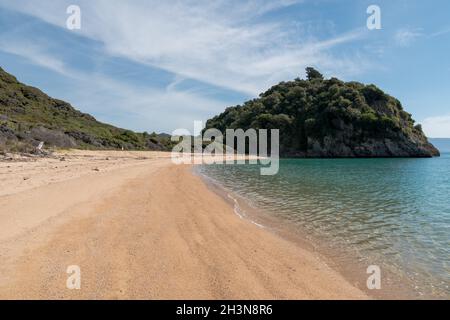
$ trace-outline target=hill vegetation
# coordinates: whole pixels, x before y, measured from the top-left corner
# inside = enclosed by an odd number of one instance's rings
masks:
[[[92,116],[74,109],[69,103],[49,97],[39,89],[22,84],[17,79],[0,68],[0,150],[23,152],[32,152],[42,140],[46,146],[65,148],[102,149],[149,150],[171,150],[170,135],[159,135],[155,133],[138,133],[99,122]]]

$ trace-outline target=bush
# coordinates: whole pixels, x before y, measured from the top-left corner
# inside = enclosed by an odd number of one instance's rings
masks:
[[[417,124],[414,126],[414,130],[415,129],[420,132],[423,132],[423,129],[421,124]]]

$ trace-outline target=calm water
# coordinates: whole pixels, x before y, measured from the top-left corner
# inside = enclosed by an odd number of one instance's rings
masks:
[[[255,206],[263,208],[269,213],[305,230],[313,236],[319,236],[333,244],[353,250],[368,260],[373,261],[405,276],[417,286],[416,290],[450,298],[450,154],[443,154],[441,158],[425,159],[311,159],[281,160],[279,174],[275,176],[260,176],[258,165],[205,165],[200,168],[201,173],[213,179],[227,189],[246,199]]]

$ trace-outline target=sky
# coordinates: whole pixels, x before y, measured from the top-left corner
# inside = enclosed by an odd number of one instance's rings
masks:
[[[13,74],[22,82],[39,88],[51,96],[70,102],[77,109],[91,114],[101,121],[137,131],[170,133],[179,128],[186,128],[192,132],[194,120],[205,120],[222,112],[226,107],[239,104],[254,98],[278,82],[305,76],[304,68],[312,65],[328,77],[334,76],[344,80],[375,84],[401,101],[404,107],[423,128],[428,137],[450,137],[450,0],[398,0],[272,0],[183,0],[152,1],[146,0],[0,0],[0,67]],[[381,9],[381,29],[369,30],[367,8],[374,4]],[[69,5],[77,5],[81,10],[81,28],[72,30],[67,27]]]

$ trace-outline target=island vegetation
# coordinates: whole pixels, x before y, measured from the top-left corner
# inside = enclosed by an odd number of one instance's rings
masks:
[[[429,143],[423,132],[420,124],[416,124],[411,115],[403,107],[399,100],[387,94],[373,84],[367,85],[357,82],[345,82],[335,78],[327,79],[318,71],[310,67],[306,71],[307,78],[277,84],[256,98],[239,105],[227,108],[223,113],[207,121],[206,128],[216,128],[223,132],[227,129],[280,129],[280,154],[286,157],[424,157],[439,156],[439,151]]]

